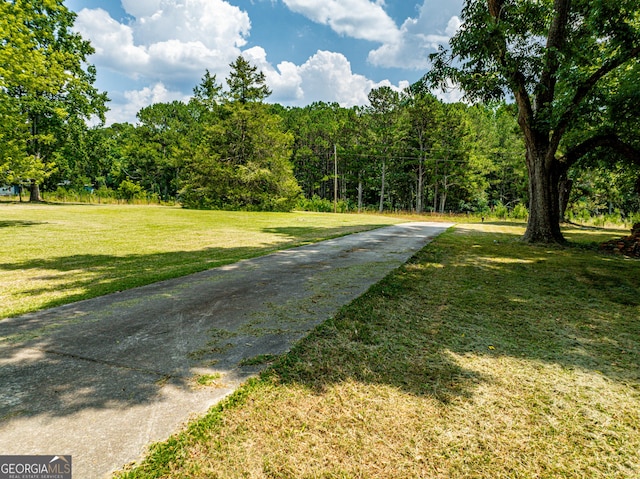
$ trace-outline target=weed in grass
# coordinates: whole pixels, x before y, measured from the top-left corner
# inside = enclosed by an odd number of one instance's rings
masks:
[[[263,327],[259,327],[259,325],[267,325],[266,321],[259,320],[257,321],[253,321],[250,323],[245,324],[238,329],[238,333],[246,336],[259,337],[271,334],[285,334],[289,332],[288,330],[282,329]]]
[[[209,358],[213,356],[220,355],[226,352],[235,346],[231,343],[227,343],[221,346],[209,346],[187,353],[187,358],[193,361],[201,361]],[[213,344],[218,344],[217,342]]]
[[[249,366],[255,366],[273,363],[274,361],[278,359],[279,355],[267,354],[262,354],[249,358],[245,358],[240,361],[239,365],[240,367]]]
[[[238,333],[218,328],[211,328],[208,332],[211,339],[208,344],[214,344],[218,342],[236,337]]]
[[[214,374],[205,374],[199,375],[195,378],[195,382],[201,386],[217,386],[222,376],[219,372]]]

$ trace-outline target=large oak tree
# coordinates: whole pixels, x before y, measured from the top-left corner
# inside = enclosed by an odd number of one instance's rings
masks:
[[[444,86],[453,81],[473,100],[490,100],[512,96],[518,107],[518,122],[523,134],[526,148],[526,162],[529,174],[530,214],[524,240],[531,242],[565,242],[560,227],[561,213],[561,187],[569,169],[588,153],[599,150],[640,162],[637,137],[638,129],[638,110],[626,110],[631,116],[624,121],[635,126],[621,131],[616,123],[595,121],[599,117],[613,117],[608,111],[616,105],[629,104],[624,98],[640,90],[640,80],[630,72],[637,72],[640,53],[640,8],[636,0],[466,0],[462,12],[462,26],[450,42],[450,49],[441,48],[440,52],[432,56],[433,68],[424,78],[430,83]]]

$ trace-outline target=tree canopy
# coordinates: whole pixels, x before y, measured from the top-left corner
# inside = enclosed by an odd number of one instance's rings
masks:
[[[96,74],[95,68],[87,63],[87,57],[94,51],[90,44],[72,30],[76,15],[65,7],[63,0],[7,0],[0,2],[0,140],[0,177],[10,182],[32,181],[32,199],[39,199],[38,183],[55,171],[57,156],[67,141],[77,141],[79,131],[86,128],[85,121],[93,116],[104,119],[107,97],[93,86]]]
[[[198,131],[200,135],[192,137],[192,142],[196,147],[192,154],[184,155],[180,194],[184,206],[200,208],[211,208],[290,211],[296,204],[300,191],[290,160],[293,136],[284,130],[281,117],[270,112],[270,108],[262,102],[271,93],[265,85],[265,76],[241,56],[230,65],[231,69],[227,82],[229,89],[226,95],[221,94],[222,88],[207,71],[200,85],[196,86],[192,103],[203,110],[198,126],[191,131]]]
[[[566,178],[568,170],[591,151],[606,149],[631,161],[640,162],[638,138],[638,113],[629,107],[637,97],[640,84],[638,74],[640,51],[640,15],[636,0],[607,1],[599,0],[466,0],[462,12],[462,26],[450,42],[450,49],[441,48],[440,52],[432,56],[434,67],[425,77],[426,82],[444,87],[451,81],[463,89],[469,99],[487,101],[512,96],[518,108],[518,122],[524,138],[529,179],[530,213],[525,239],[534,242],[564,242],[559,225],[561,184]]]

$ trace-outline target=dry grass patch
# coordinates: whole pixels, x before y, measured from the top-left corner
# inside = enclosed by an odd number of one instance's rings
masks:
[[[527,246],[518,241],[522,226],[466,225],[444,235],[309,336],[262,375],[180,434],[154,448],[145,463],[121,477],[233,478],[640,478],[640,298],[640,262],[602,255],[586,246],[559,248]]]

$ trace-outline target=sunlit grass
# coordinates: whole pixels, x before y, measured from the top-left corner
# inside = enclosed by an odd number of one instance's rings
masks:
[[[3,203],[0,209],[0,318],[11,316],[183,275],[294,246],[402,221],[397,218],[372,215],[342,215],[311,213],[257,213],[197,211],[168,207],[85,205],[11,204]]]
[[[592,244],[608,239],[611,234],[566,230],[571,247],[530,246],[520,242],[523,225],[462,225],[438,238],[409,262],[320,327],[267,370],[182,433],[154,447],[145,463],[121,477],[133,478],[469,478],[629,478],[640,476],[640,261],[600,254]]]

